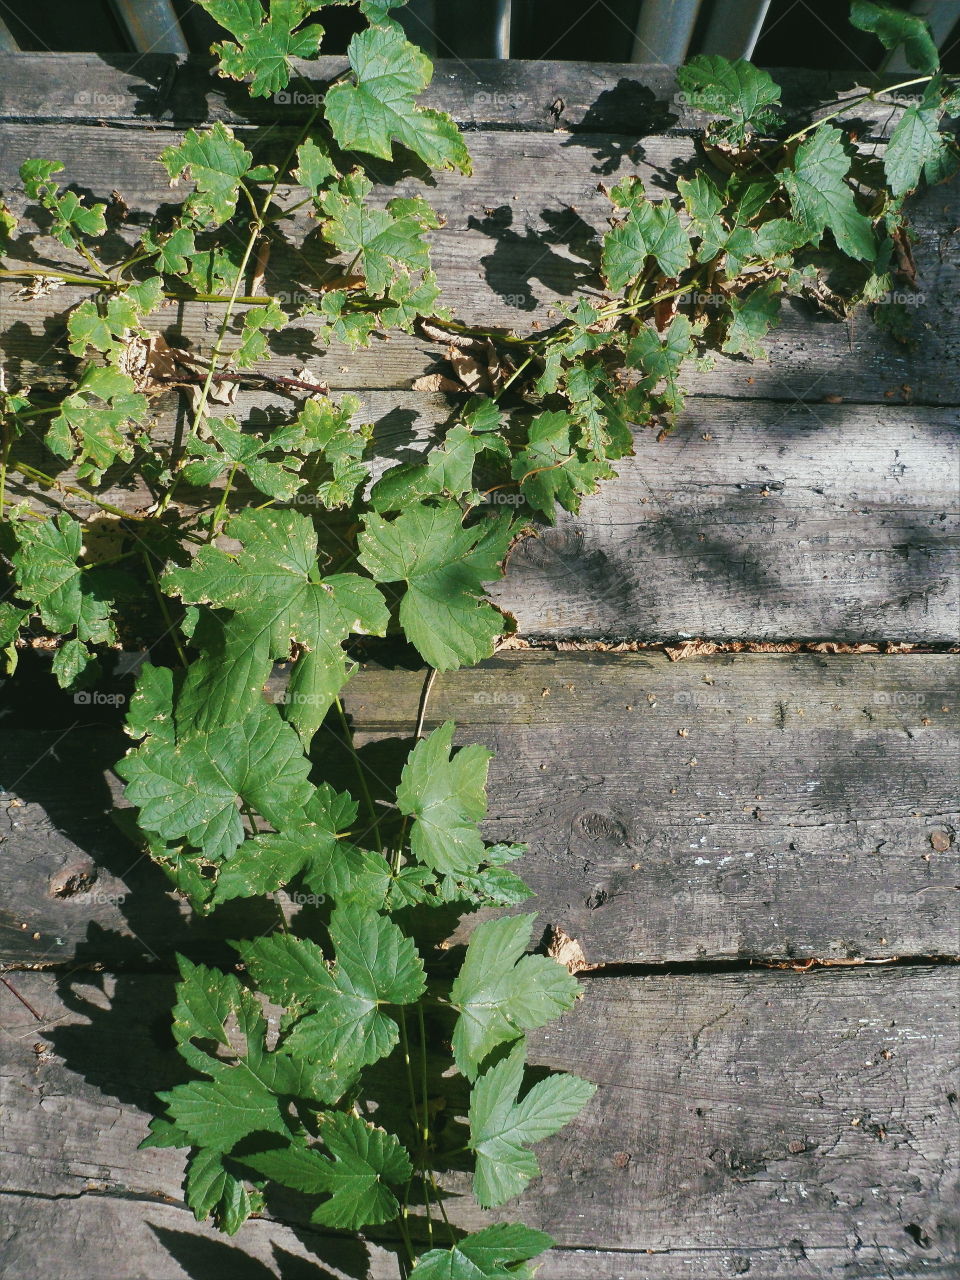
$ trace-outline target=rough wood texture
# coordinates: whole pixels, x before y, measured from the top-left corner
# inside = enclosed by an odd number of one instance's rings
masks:
[[[529,842],[523,873],[537,892],[541,927],[554,923],[578,938],[594,963],[952,954],[960,952],[957,924],[957,659],[952,656],[729,655],[672,663],[662,654],[507,652],[473,670],[438,677],[429,704],[428,726],[453,717],[462,741],[481,741],[492,749],[489,838]],[[35,703],[11,718],[1,760],[5,787],[2,956],[25,963],[78,960],[138,966],[179,948],[206,955],[223,939],[270,926],[270,909],[244,901],[205,921],[189,923],[158,870],[119,834],[107,813],[119,790],[104,775],[127,746],[109,706],[67,703],[44,731],[19,728]],[[374,792],[387,796],[412,733],[423,672],[368,667],[348,685],[346,700]],[[348,788],[355,781],[333,738],[322,734],[317,744],[325,775]]]
[[[957,1245],[957,1212],[950,1195],[956,1160],[953,1082],[955,970],[899,968],[797,975],[777,973],[588,979],[584,1002],[553,1029],[533,1037],[536,1062],[578,1071],[600,1083],[598,1094],[574,1126],[540,1148],[544,1177],[532,1184],[519,1206],[525,1220],[552,1233],[561,1245],[542,1272],[552,1280],[628,1277],[833,1276],[870,1280],[882,1275],[952,1277]],[[15,1195],[42,1187],[45,1199],[24,1201],[5,1274],[20,1278],[42,1273],[59,1257],[58,1280],[146,1275],[149,1279],[300,1276],[299,1264],[280,1256],[269,1270],[268,1242],[322,1259],[330,1243],[293,1226],[257,1223],[233,1242],[204,1247],[177,1209],[182,1162],[176,1150],[134,1151],[145,1130],[150,1091],[171,1083],[172,1056],[167,1046],[168,980],[161,978],[15,974],[17,987],[45,1017],[41,1025],[3,990],[12,1050],[6,1097],[14,1100],[4,1138],[3,1185]],[[356,1277],[368,1275],[356,1244],[333,1245],[331,1261]],[[467,1201],[452,1201],[452,1215],[464,1227],[481,1221]],[[303,1222],[303,1205],[274,1209],[287,1223]],[[117,1267],[115,1230],[124,1230],[122,1272]],[[578,1254],[603,1240],[610,1254]],[[392,1275],[380,1254],[371,1275]],[[83,1243],[75,1256],[70,1245],[79,1230]],[[165,1264],[157,1239],[174,1254]],[[151,1224],[183,1232],[169,1238]]]

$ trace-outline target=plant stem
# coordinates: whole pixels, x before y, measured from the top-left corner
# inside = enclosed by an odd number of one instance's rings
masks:
[[[9,469],[43,485],[84,499],[100,509],[129,521],[144,521],[151,517],[134,515],[105,501],[88,491],[80,488],[62,483],[55,477],[50,476],[22,462],[14,461],[8,463]]]
[[[212,542],[217,535],[220,523],[224,513],[233,482],[240,464],[237,460],[229,473],[222,496],[212,519],[208,538],[208,542]]]
[[[164,597],[150,559],[152,553],[144,546],[143,557],[145,566],[160,609],[161,614],[167,627],[167,634],[170,634],[179,659],[184,668],[188,667],[188,660],[177,631],[177,627],[171,617],[167,603]]]

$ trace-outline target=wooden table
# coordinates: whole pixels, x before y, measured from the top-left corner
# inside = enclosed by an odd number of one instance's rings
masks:
[[[578,938],[591,965],[577,1010],[533,1038],[536,1060],[587,1074],[602,1086],[578,1122],[541,1148],[544,1174],[510,1212],[556,1236],[543,1280],[957,1277],[957,1149],[957,697],[955,552],[960,381],[960,184],[931,191],[912,206],[921,291],[915,348],[897,345],[864,314],[842,323],[789,307],[766,366],[728,358],[689,379],[694,393],[676,432],[660,444],[643,428],[617,482],[515,554],[495,599],[517,616],[523,642],[476,669],[438,678],[427,724],[454,716],[460,739],[493,747],[490,836],[529,841],[523,872],[538,892],[541,921]],[[138,1151],[154,1091],[175,1078],[169,1024],[172,951],[222,957],[224,939],[256,923],[249,907],[196,923],[111,824],[112,763],[123,750],[116,711],[48,695],[49,676],[29,675],[4,693],[1,946],[9,980],[42,1018],[1,988],[7,1030],[2,1176],[6,1277],[63,1280],[254,1280],[397,1275],[390,1250],[318,1235],[292,1213],[251,1221],[233,1241],[196,1222],[181,1200],[182,1157],[175,1150]],[[637,171],[651,183],[691,155],[696,117],[674,101],[664,69],[566,64],[440,63],[430,97],[469,127],[475,178],[443,177],[428,196],[446,218],[434,254],[447,299],[463,319],[527,326],[592,277],[591,234],[610,210],[596,184]],[[166,176],[154,156],[189,124],[222,118],[254,136],[298,122],[219,83],[199,61],[28,55],[0,58],[0,189],[14,191],[19,163],[35,154],[65,161],[64,179],[103,197],[118,188],[135,217],[168,198]],[[439,351],[414,337],[306,360],[335,390],[360,390],[386,457],[422,441],[449,410],[444,398],[409,390]],[[372,764],[413,727],[422,674],[367,666],[349,687],[348,708]],[[53,316],[73,294],[29,302],[5,289],[0,314],[6,365],[22,380],[55,362]],[[853,86],[852,77],[792,73],[784,97],[795,116]],[[277,341],[268,368],[286,374],[302,362],[298,335]],[[208,343],[213,314],[196,307],[183,323],[187,338]],[[383,165],[383,198],[416,185]],[[864,136],[881,136],[885,112],[864,110]],[[282,402],[244,392],[240,414]],[[109,500],[134,508],[144,494],[118,487]],[[467,1203],[453,1210],[465,1226],[483,1220]],[[173,430],[172,399],[154,430]]]

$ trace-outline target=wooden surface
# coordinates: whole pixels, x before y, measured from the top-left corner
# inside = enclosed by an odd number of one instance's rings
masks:
[[[459,739],[492,747],[490,837],[528,841],[523,873],[537,891],[538,929],[557,926],[580,939],[593,970],[576,1011],[536,1037],[536,1059],[598,1080],[598,1095],[575,1125],[541,1149],[544,1174],[510,1212],[558,1237],[542,1280],[878,1279],[957,1276],[955,1006],[958,990],[957,658],[949,652],[724,654],[672,662],[662,653],[518,650],[436,682],[426,723],[456,718]],[[692,373],[688,407],[670,438],[638,427],[635,454],[582,512],[520,545],[495,598],[528,639],[554,641],[721,639],[909,642],[946,649],[957,640],[957,432],[960,397],[960,186],[954,183],[915,201],[917,345],[896,345],[864,314],[840,324],[794,305],[770,343],[770,365],[722,358],[713,374]],[[314,1275],[393,1280],[398,1270],[388,1242],[368,1246],[305,1229],[301,1207],[280,1203],[230,1241],[195,1221],[183,1203],[177,1151],[137,1152],[154,1091],[175,1078],[168,1028],[171,952],[226,960],[223,939],[266,929],[275,916],[248,902],[196,922],[112,822],[122,706],[50,697],[49,677],[28,663],[0,706],[0,954],[8,979],[41,1019],[0,986],[7,1032],[0,1220],[4,1276],[74,1280],[303,1280]],[[637,171],[653,189],[691,158],[697,117],[676,101],[663,69],[546,64],[440,63],[430,97],[469,127],[476,177],[443,177],[428,195],[447,220],[433,251],[446,299],[463,318],[528,328],[589,282],[608,203],[596,187]],[[249,103],[197,61],[24,55],[0,61],[0,188],[18,210],[15,170],[29,154],[65,160],[65,178],[100,198],[120,188],[136,220],[170,197],[156,154],[190,124],[223,118],[249,139],[295,130],[303,110]],[[359,390],[376,429],[378,467],[423,447],[454,406],[409,388],[419,373],[441,367],[442,349],[419,338],[377,343],[368,353],[315,352],[307,321],[277,337],[267,367],[285,375],[306,364],[340,390]],[[413,724],[424,672],[368,663],[346,692],[372,788],[387,788]],[[51,319],[78,290],[29,303],[0,289],[0,329],[7,368],[26,379],[55,373],[60,329]],[[857,78],[792,72],[784,81],[788,117],[801,121]],[[268,289],[309,293],[328,268],[281,251],[271,261]],[[170,311],[160,322],[206,344],[218,311]],[[862,137],[880,142],[891,121],[888,106],[862,105]],[[290,401],[242,393],[241,417],[290,413]],[[380,165],[380,199],[417,186],[398,169]],[[179,407],[160,401],[153,431],[170,436]],[[109,498],[135,509],[147,495],[119,480]],[[336,745],[321,734],[321,765],[337,773]],[[22,236],[19,253],[51,252],[51,243]],[[459,1223],[478,1225],[465,1199],[453,1206]],[[122,677],[98,692],[128,696]]]

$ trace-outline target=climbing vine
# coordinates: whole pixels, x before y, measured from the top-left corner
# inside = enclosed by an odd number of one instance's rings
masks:
[[[528,1277],[549,1236],[506,1222],[464,1236],[447,1221],[445,1177],[470,1169],[477,1203],[493,1208],[519,1195],[540,1170],[531,1146],[565,1126],[592,1096],[593,1084],[565,1073],[527,1075],[525,1034],[574,1006],[579,984],[551,957],[530,953],[532,913],[485,919],[473,929],[458,971],[422,930],[431,908],[517,907],[531,894],[512,866],[525,849],[483,840],[489,752],[477,744],[454,751],[451,722],[416,738],[391,797],[373,796],[340,699],[364,637],[400,637],[441,673],[488,658],[510,623],[483,596],[516,539],[612,478],[637,425],[667,427],[683,405],[683,369],[717,351],[756,358],[787,297],[839,314],[887,299],[914,272],[904,198],[958,168],[958,147],[940,121],[960,109],[958,86],[938,72],[936,47],[920,18],[855,0],[851,19],[891,48],[903,44],[915,73],[788,133],[775,80],[747,62],[699,56],[677,73],[685,102],[711,118],[674,189],[649,193],[635,176],[610,189],[610,228],[598,239],[598,278],[544,331],[468,328],[444,309],[430,260],[430,234],[442,221],[420,195],[376,200],[371,160],[470,174],[468,145],[450,116],[417,104],[433,68],[390,15],[400,0],[360,0],[367,26],[352,39],[343,74],[319,86],[304,65],[322,46],[318,0],[200,0],[226,32],[215,48],[219,72],[276,101],[301,84],[315,106],[292,143],[252,149],[224,123],[189,131],[159,159],[181,200],[122,242],[108,231],[124,213],[61,186],[57,161],[28,158],[20,169],[23,192],[58,245],[45,260],[17,261],[18,216],[0,201],[1,275],[38,299],[66,283],[89,291],[68,313],[60,385],[0,386],[0,515],[8,589],[0,605],[0,641],[10,669],[28,638],[56,637],[53,672],[67,691],[95,686],[104,652],[149,637],[125,724],[134,745],[117,765],[145,848],[198,913],[286,890],[317,909],[278,915],[274,932],[237,942],[234,973],[181,959],[173,1035],[194,1078],[167,1090],[145,1145],[187,1147],[186,1202],[233,1234],[276,1184],[308,1196],[314,1224],[348,1230],[392,1224],[415,1280]],[[275,375],[262,369],[272,339],[302,320],[316,345],[362,347],[394,330],[445,344],[449,371],[422,384],[450,391],[454,407],[440,437],[416,460],[378,468],[362,404],[350,395],[336,401],[306,368]],[[272,259],[298,250],[291,237],[306,210],[325,262],[321,279],[294,296],[268,292]],[[173,302],[220,308],[209,350],[160,335]],[[240,386],[275,391],[294,402],[282,423],[221,412]],[[855,143],[857,108],[870,98],[900,115],[882,155]],[[357,771],[350,788],[316,780],[317,734],[327,724]],[[186,416],[170,441],[151,432],[153,401],[180,394]],[[133,475],[152,497],[136,514],[105,501],[103,490]],[[888,303],[883,318],[903,337],[902,315]],[[288,673],[277,694],[275,663]]]

